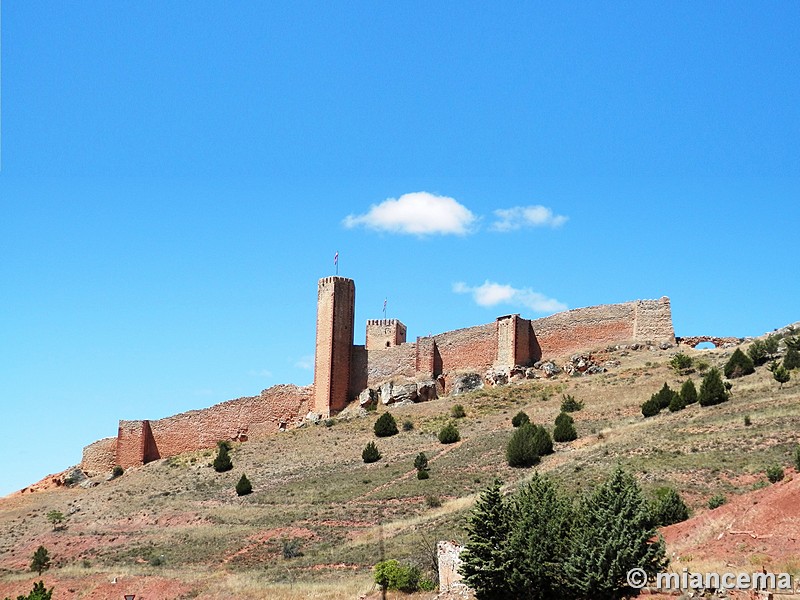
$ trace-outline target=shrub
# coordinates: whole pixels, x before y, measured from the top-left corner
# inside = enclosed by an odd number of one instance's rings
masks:
[[[779,342],[779,336],[772,334],[767,337],[764,342],[766,350],[768,355],[774,355],[778,352]]]
[[[65,518],[62,512],[57,510],[50,510],[46,516],[47,520],[51,523],[53,527],[53,532],[61,528]]]
[[[430,473],[426,470],[421,470],[417,471],[417,479],[420,480],[426,480],[430,478]]]
[[[789,348],[786,353],[784,357],[783,363],[783,367],[788,370],[800,368],[800,351],[793,348]]]
[[[303,552],[301,550],[300,539],[282,539],[282,554],[284,559],[288,560],[294,558],[303,556]]]
[[[658,526],[666,526],[684,521],[689,518],[689,509],[677,491],[671,488],[661,488],[656,491],[656,496],[651,506],[652,514],[654,523]]]
[[[555,427],[553,433],[553,440],[557,442],[569,442],[578,438],[574,423],[574,419],[566,412],[562,412],[555,418]]]
[[[553,453],[553,441],[548,431],[543,427],[534,425],[535,431],[533,440],[534,442],[534,448],[539,457],[545,456]]]
[[[701,406],[712,406],[729,400],[729,393],[722,381],[720,373],[718,369],[712,368],[704,377],[700,387],[699,398],[699,402]]]
[[[44,546],[40,545],[33,554],[30,570],[35,571],[40,575],[44,571],[50,568],[50,560],[48,551]]]
[[[584,406],[583,402],[579,401],[572,395],[562,395],[561,412],[574,412],[582,410]]]
[[[377,563],[374,568],[374,582],[384,590],[396,590],[409,593],[412,593],[419,590],[421,577],[419,569],[415,566],[401,565],[397,560],[391,559]]]
[[[509,466],[525,468],[535,465],[539,462],[540,456],[537,452],[534,440],[536,432],[536,426],[530,423],[525,423],[515,430],[506,447],[506,458]]]
[[[750,416],[751,415],[745,415],[743,419],[743,422],[744,426],[749,427],[752,423]]]
[[[466,412],[464,406],[460,404],[456,404],[451,407],[450,414],[452,418],[462,418],[466,417]]]
[[[427,471],[429,470],[427,457],[424,452],[420,452],[415,458],[414,463],[414,468],[418,471]]]
[[[47,590],[44,585],[43,581],[35,582],[32,590],[29,595],[25,596],[21,595],[17,596],[17,600],[51,600],[54,588]],[[6,600],[11,600],[10,598],[6,598]]]
[[[768,479],[771,483],[775,483],[784,479],[784,471],[782,466],[774,464],[766,468],[766,474]]]
[[[796,471],[800,472],[800,445],[796,445],[793,452],[793,460],[794,466]]]
[[[213,462],[213,467],[216,472],[225,472],[230,470],[234,467],[232,461],[229,455],[230,445],[228,441],[219,441],[217,444],[218,448],[218,452]]]
[[[414,425],[412,421],[409,419],[405,419],[402,425],[402,427],[403,431],[408,432],[408,431],[412,431],[414,429]]]
[[[774,378],[779,384],[782,389],[783,384],[788,382],[791,376],[790,371],[776,361],[773,361],[768,368],[772,373]]]
[[[396,422],[392,414],[388,412],[384,412],[376,421],[374,427],[374,432],[377,437],[387,437],[392,436],[398,433],[398,430]]]
[[[765,363],[769,355],[765,342],[760,340],[754,340],[748,349],[747,354],[756,367]]]
[[[674,393],[669,405],[668,408],[670,412],[675,412],[685,409],[686,405],[682,398],[678,393]]]
[[[687,379],[683,384],[679,393],[680,396],[683,401],[684,405],[687,406],[697,402],[698,398],[697,390],[694,383],[691,379]]]
[[[449,423],[443,427],[438,436],[439,441],[443,444],[451,444],[460,441],[460,435],[458,430],[453,423]]]
[[[430,508],[434,508],[441,507],[442,503],[440,498],[435,495],[427,495],[425,498],[425,504]]]
[[[244,473],[236,485],[236,492],[238,496],[243,496],[252,493],[252,485]]]
[[[660,391],[653,396],[658,405],[660,411],[662,409],[668,408],[671,403],[676,395],[679,395],[675,391],[671,389],[666,381]]]
[[[670,361],[670,365],[677,374],[685,374],[691,371],[693,361],[691,357],[679,351]]]
[[[115,465],[112,471],[112,477],[116,478],[122,476],[124,473],[124,468],[119,465]]]
[[[651,397],[641,405],[641,411],[644,417],[651,417],[657,415],[660,411],[660,407],[658,402],[655,397]]]
[[[719,507],[726,503],[726,497],[722,494],[716,494],[708,500],[708,509],[714,509]]]
[[[516,428],[526,423],[530,423],[530,417],[523,411],[519,411],[512,419],[512,426]]]
[[[755,371],[754,361],[739,348],[737,348],[725,365],[723,370],[726,378],[732,379],[751,374]]]
[[[378,461],[382,457],[376,445],[373,441],[369,441],[365,447],[362,451],[362,459],[364,463],[373,463]]]

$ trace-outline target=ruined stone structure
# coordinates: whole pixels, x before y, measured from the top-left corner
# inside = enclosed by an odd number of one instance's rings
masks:
[[[742,340],[738,338],[732,337],[697,336],[685,337],[676,338],[677,343],[693,348],[702,343],[711,343],[717,348],[721,348],[727,346],[725,345],[732,346],[738,345]]]
[[[319,279],[318,290],[314,385],[307,387],[280,385],[264,390],[259,396],[240,398],[210,407],[157,420],[120,421],[116,438],[106,438],[84,448],[82,468],[91,474],[106,472],[116,464],[126,468],[184,452],[214,447],[218,440],[246,440],[298,426],[310,412],[321,418],[339,412],[364,391],[389,382],[427,392],[418,394],[420,399],[435,398],[437,389],[446,394],[454,376],[465,372],[484,373],[489,369],[501,370],[529,366],[545,357],[549,359],[563,357],[582,350],[628,342],[675,342],[669,299],[646,300],[576,309],[533,320],[526,319],[517,314],[505,315],[490,323],[419,338],[408,343],[406,325],[397,319],[367,320],[365,345],[354,345],[355,284],[352,279],[337,276]]]

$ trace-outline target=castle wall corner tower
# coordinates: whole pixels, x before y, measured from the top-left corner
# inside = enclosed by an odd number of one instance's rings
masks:
[[[352,279],[336,276],[319,279],[318,292],[315,361],[314,386],[314,412],[325,417],[346,407],[348,400],[354,334],[355,285]]]

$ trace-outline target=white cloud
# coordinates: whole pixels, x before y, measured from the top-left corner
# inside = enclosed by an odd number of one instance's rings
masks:
[[[314,355],[306,355],[299,358],[294,364],[295,367],[305,370],[313,370],[314,366],[315,359]]]
[[[500,209],[493,211],[497,219],[491,226],[491,230],[503,232],[519,229],[523,227],[544,227],[557,228],[561,226],[568,220],[568,216],[558,215],[554,214],[550,208],[540,205],[534,205],[525,207],[520,206],[507,209]]]
[[[451,197],[439,196],[423,191],[401,195],[398,199],[390,198],[379,204],[371,206],[367,214],[347,216],[343,222],[346,227],[351,228],[362,225],[371,229],[396,233],[421,235],[436,234],[452,234],[463,235],[469,233],[477,218],[470,210]]]
[[[458,282],[453,285],[454,293],[471,294],[475,302],[480,306],[489,307],[501,304],[523,306],[540,313],[553,313],[568,309],[567,305],[555,299],[546,296],[529,288],[515,288],[510,285],[487,281],[479,286],[469,286],[462,282]]]

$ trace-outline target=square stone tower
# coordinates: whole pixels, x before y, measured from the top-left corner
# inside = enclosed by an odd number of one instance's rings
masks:
[[[337,276],[320,279],[318,283],[318,296],[314,386],[314,412],[326,416],[343,409],[349,401],[348,395],[354,335],[355,286],[352,279]]]
[[[369,351],[382,349],[406,343],[406,336],[407,328],[403,323],[396,319],[381,319],[377,320],[368,320],[366,328],[366,349]]]

